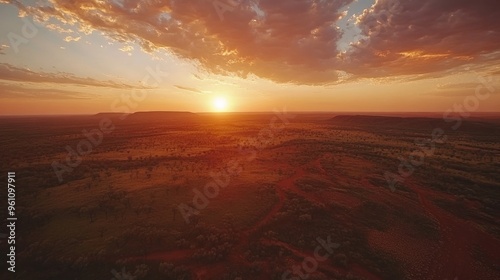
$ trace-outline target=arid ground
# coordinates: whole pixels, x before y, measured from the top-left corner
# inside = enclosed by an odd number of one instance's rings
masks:
[[[292,113],[260,114],[237,113],[202,114],[167,112],[149,112],[128,115],[104,113],[92,116],[42,117],[4,117],[0,119],[1,166],[3,177],[10,171],[16,172],[16,279],[326,279],[475,279],[488,280],[500,279],[500,117],[483,115],[457,121],[445,121],[439,116],[373,116]],[[6,239],[1,239],[2,252],[7,251]],[[2,210],[7,209],[6,200],[2,199]]]

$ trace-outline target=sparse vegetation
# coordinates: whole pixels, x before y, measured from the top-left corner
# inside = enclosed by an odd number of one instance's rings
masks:
[[[1,120],[0,127],[16,135],[17,141],[10,141],[8,136],[0,135],[6,161],[1,163],[2,169],[11,168],[17,171],[20,205],[17,216],[24,224],[20,231],[19,258],[25,270],[19,279],[30,279],[34,275],[46,275],[47,279],[110,279],[112,270],[124,268],[138,279],[281,279],[284,272],[313,254],[319,244],[316,238],[328,236],[340,246],[310,275],[310,279],[430,279],[437,270],[421,270],[458,253],[473,266],[477,257],[486,267],[495,268],[494,261],[485,261],[498,256],[500,230],[496,218],[500,186],[498,158],[499,143],[494,135],[452,134],[393,194],[382,176],[386,170],[397,170],[400,158],[415,149],[414,138],[425,138],[426,129],[407,130],[399,135],[387,130],[382,126],[343,126],[341,122],[325,122],[325,116],[294,123],[274,136],[264,147],[256,149],[254,139],[260,128],[269,121],[269,115],[249,116],[240,125],[238,116],[227,115],[225,120],[206,118],[186,125],[166,120],[123,122],[60,183],[52,171],[51,162],[60,159],[65,147],[78,139],[78,131],[72,128],[77,121],[81,127],[91,126],[94,120],[78,117],[64,121],[47,119],[35,126],[29,122]],[[230,168],[232,161],[237,161],[242,169],[187,225],[177,208],[180,203],[192,204],[194,188],[202,189],[214,176]],[[475,246],[473,251],[453,247],[466,238]]]

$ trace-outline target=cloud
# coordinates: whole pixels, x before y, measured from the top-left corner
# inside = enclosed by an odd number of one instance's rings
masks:
[[[365,38],[356,43],[343,57],[346,71],[359,76],[370,77],[408,75],[445,71],[465,64],[476,63],[498,63],[500,57],[500,2],[493,0],[470,1],[462,0],[379,0],[369,9],[364,11],[357,19],[357,23]]]
[[[198,93],[198,94],[202,94],[203,92],[195,88],[182,86],[178,85],[174,85],[175,88],[176,86],[176,88],[191,92]]]
[[[56,31],[60,33],[72,33],[75,32],[71,29],[66,29],[63,27],[56,24],[51,23],[47,23],[46,25],[45,23],[45,27],[50,30]]]
[[[127,45],[128,46],[124,46],[120,48],[119,49],[119,50],[126,53],[130,56],[132,55],[132,50],[133,52],[134,48],[133,46]]]
[[[244,77],[253,75],[280,83],[327,85],[363,78],[380,77],[395,77],[407,75],[445,75],[447,71],[466,64],[499,64],[500,55],[500,2],[493,0],[468,1],[464,0],[380,0],[354,19],[361,32],[361,40],[350,46],[345,53],[338,50],[338,43],[344,33],[337,26],[339,19],[345,16],[344,8],[355,0],[243,0],[231,10],[225,11],[221,20],[212,0],[145,0],[131,1],[127,0],[113,1],[90,0],[80,1],[53,0],[44,6],[27,7],[14,0],[14,4],[25,13],[31,14],[38,18],[55,18],[64,26],[73,25],[86,34],[96,30],[120,42],[137,42],[145,50],[166,49],[179,57],[190,60],[208,73]]]
[[[424,95],[429,95],[445,97],[465,96],[474,95],[476,92],[476,90],[479,86],[482,90],[485,87],[497,89],[500,88],[500,81],[491,77],[491,79],[486,78],[487,83],[485,86],[481,81],[476,82],[456,83],[449,83],[437,85],[436,90],[434,90],[424,93]]]
[[[455,97],[459,96],[463,97],[467,96],[472,95],[474,94],[474,90],[468,89],[448,89],[444,90],[434,90],[423,93],[422,95],[434,96],[439,97]]]
[[[0,45],[0,55],[6,54],[5,53],[5,51],[8,47],[9,49],[9,46],[4,44]]]
[[[492,72],[491,70],[489,74],[492,75],[500,75],[500,70],[492,70]]]
[[[124,52],[129,52],[135,49],[134,48],[133,46],[125,46],[119,49],[120,50]]]
[[[76,37],[69,36],[65,37],[64,41],[69,42],[74,41],[76,42],[80,40],[82,38],[80,37]]]
[[[21,68],[5,63],[0,63],[0,80],[14,81],[21,82],[44,83],[71,84],[84,86],[105,87],[122,89],[135,88],[134,86],[113,82],[115,81],[103,81],[90,78],[81,78],[68,73],[53,73],[35,72],[25,68]],[[136,88],[144,88],[140,86]]]
[[[436,87],[439,89],[473,89],[477,87],[480,83],[478,82],[474,83],[450,83],[439,85]]]
[[[57,19],[63,24],[74,24],[87,31],[98,30],[121,42],[137,41],[147,52],[159,48],[166,48],[178,56],[192,61],[210,73],[245,77],[252,75],[283,83],[314,84],[333,83],[337,81],[338,70],[336,66],[338,51],[335,45],[343,33],[334,24],[342,15],[341,9],[354,0],[313,1],[309,0],[277,1],[273,0],[243,1],[232,10],[224,12],[224,21],[220,18],[214,6],[214,1],[203,0],[141,1],[105,1],[95,0],[77,1],[54,0],[47,6],[22,8],[37,17],[52,17]]]
[[[27,98],[46,99],[85,99],[96,98],[93,95],[86,93],[70,90],[56,89],[38,88],[30,87],[16,83],[17,84],[5,83],[0,82],[0,98]]]

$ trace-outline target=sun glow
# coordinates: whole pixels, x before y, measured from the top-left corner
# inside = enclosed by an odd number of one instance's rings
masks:
[[[228,102],[227,102],[226,98],[222,97],[216,97],[213,101],[213,103],[214,111],[218,112],[222,112],[226,111],[228,106]]]

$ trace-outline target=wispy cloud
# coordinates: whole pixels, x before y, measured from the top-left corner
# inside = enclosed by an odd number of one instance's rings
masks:
[[[480,84],[478,83],[449,83],[445,84],[442,84],[437,86],[438,89],[471,89],[475,88]]]
[[[132,54],[133,49],[134,51],[134,47],[129,45],[125,46],[124,46],[119,49],[121,51],[127,53],[130,57]]]
[[[424,95],[429,95],[445,97],[466,96],[475,94],[476,88],[482,84],[478,82],[476,83],[473,82],[468,83],[450,83],[438,85],[436,90],[434,90],[424,93]],[[497,80],[496,82],[492,82],[491,86],[495,88],[500,88],[500,85]]]
[[[95,96],[88,93],[73,90],[55,89],[40,88],[36,87],[31,87],[17,83],[16,84],[8,83],[4,83],[0,82],[0,98],[25,98],[48,99],[86,99],[95,98]]]
[[[72,41],[76,42],[80,40],[81,38],[82,37],[78,37],[66,36],[64,40],[64,41],[68,42],[72,42]]]
[[[0,80],[4,80],[21,82],[44,83],[69,84],[86,86],[105,87],[122,89],[133,88],[145,88],[142,86],[133,86],[115,82],[110,80],[106,81],[98,80],[86,77],[87,78],[78,77],[68,73],[60,73],[62,72],[55,73],[35,72],[25,68],[21,68],[5,63],[0,63]]]
[[[203,92],[195,88],[182,86],[179,85],[175,85],[173,86],[179,89],[187,91],[192,92],[199,94],[202,94]]]
[[[4,44],[2,45],[0,45],[0,55],[1,55],[5,54],[5,51],[8,47],[9,49],[9,46]]]
[[[134,48],[133,46],[125,46],[119,49],[120,50],[124,52],[129,52],[135,49]]]
[[[56,31],[62,33],[73,33],[74,31],[72,29],[64,28],[61,26],[56,24],[50,23],[46,24],[45,23],[45,27],[51,30]]]

